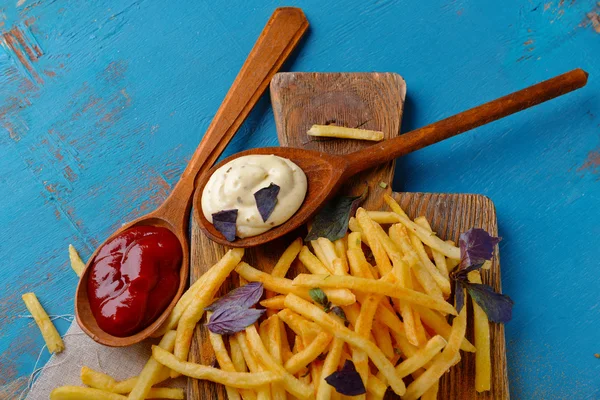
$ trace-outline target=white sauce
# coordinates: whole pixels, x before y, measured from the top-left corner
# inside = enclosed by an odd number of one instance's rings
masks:
[[[307,189],[307,179],[302,169],[289,160],[273,155],[250,155],[237,158],[217,169],[209,179],[203,191],[201,200],[202,210],[206,219],[212,223],[212,214],[224,210],[237,209],[237,236],[241,238],[259,235],[264,232],[287,221],[300,207],[305,197]],[[258,210],[254,196],[257,191],[272,184],[277,184],[280,188],[275,208],[265,223]]]

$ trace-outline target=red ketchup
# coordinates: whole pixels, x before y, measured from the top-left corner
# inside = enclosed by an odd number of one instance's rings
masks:
[[[94,258],[87,285],[88,295],[92,312],[100,328],[111,335],[122,337],[134,334],[148,326],[162,313],[174,297],[179,287],[180,271],[183,254],[178,238],[168,229],[160,227],[141,226],[128,229],[105,244]]]

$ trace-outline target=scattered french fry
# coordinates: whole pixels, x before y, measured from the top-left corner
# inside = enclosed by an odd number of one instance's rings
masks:
[[[50,394],[50,400],[79,400],[83,399],[90,400],[127,400],[127,397],[123,395],[101,390],[99,389],[82,387],[72,386],[61,386],[61,387],[54,388]]]
[[[272,297],[271,297],[261,301],[260,302],[259,304],[265,308],[275,310],[282,310],[284,307],[284,303],[285,295],[277,295]]]
[[[257,373],[237,372],[229,372],[203,365],[180,361],[171,353],[157,346],[152,346],[153,358],[157,360],[158,362],[183,375],[197,379],[207,380],[228,386],[243,389],[251,389],[281,381],[281,376],[275,372],[267,371]]]
[[[354,128],[343,127],[334,125],[313,125],[307,133],[309,136],[338,138],[345,139],[365,140],[372,141],[379,141],[383,140],[384,136],[383,132],[377,131]]]
[[[299,287],[343,288],[360,291],[366,293],[371,293],[383,295],[394,298],[414,304],[441,311],[448,314],[456,315],[456,310],[448,303],[444,301],[413,290],[406,289],[396,284],[380,280],[360,278],[351,276],[338,276],[322,275],[300,274],[293,281],[293,285]]]
[[[68,249],[69,251],[69,257],[71,266],[74,271],[77,275],[77,276],[81,277],[85,269],[85,264],[82,260],[79,254],[73,245],[70,244]]]
[[[160,364],[154,357],[151,357],[144,366],[139,376],[137,381],[128,397],[129,400],[144,400],[148,395],[153,385],[157,380],[162,371],[165,370],[164,366]],[[176,336],[176,331],[169,331],[162,338],[158,346],[154,346],[165,352],[171,352],[175,346]]]
[[[473,300],[474,328],[474,336],[475,346],[477,350],[475,356],[475,387],[478,392],[490,391],[491,387],[491,369],[490,330],[488,318],[484,310]],[[481,276],[479,271],[473,271],[468,274],[469,282],[482,284]]]
[[[64,349],[64,343],[60,335],[51,321],[48,315],[33,292],[22,294],[22,299],[35,321],[41,332],[49,352],[52,353],[61,353]]]
[[[84,366],[81,370],[81,377],[82,383],[93,388],[120,394],[127,394],[131,392],[138,381],[138,377],[134,377],[121,381],[117,381],[110,376],[103,373]],[[166,367],[161,372],[152,383],[153,386],[170,378],[170,372]],[[150,392],[151,395],[152,390]]]
[[[311,298],[306,288],[295,287],[291,280],[284,278],[277,278],[256,269],[244,262],[241,262],[236,268],[237,273],[249,281],[255,281],[263,283],[264,288],[283,294],[293,293],[307,300]],[[356,300],[355,296],[348,290],[329,290],[325,289],[324,291],[331,302],[337,305],[346,305],[353,304]]]

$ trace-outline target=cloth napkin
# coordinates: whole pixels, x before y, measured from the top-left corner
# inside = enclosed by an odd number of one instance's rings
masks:
[[[28,400],[47,400],[52,390],[57,387],[65,385],[84,386],[81,381],[80,376],[81,367],[85,366],[109,375],[119,381],[138,375],[151,355],[151,345],[159,343],[157,339],[149,339],[131,346],[118,348],[104,346],[95,342],[82,331],[76,322],[73,322],[64,337],[65,351],[52,356],[33,385],[26,398]],[[175,380],[168,380],[163,386],[185,388],[187,379],[182,377]]]

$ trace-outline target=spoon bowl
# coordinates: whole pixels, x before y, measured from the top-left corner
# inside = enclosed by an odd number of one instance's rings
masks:
[[[160,327],[176,304],[186,287],[189,276],[189,241],[187,234],[167,220],[161,217],[159,209],[154,212],[133,221],[123,226],[107,239],[106,243],[128,229],[140,226],[153,226],[167,228],[177,237],[181,245],[183,254],[179,277],[179,286],[175,295],[165,310],[152,324],[133,335],[122,337],[112,335],[104,331],[99,327],[90,307],[89,297],[87,286],[89,275],[91,270],[90,266],[102,246],[98,247],[91,256],[81,277],[77,288],[75,301],[76,311],[76,319],[82,330],[96,342],[113,347],[121,347],[135,344],[148,337]]]
[[[267,147],[244,151],[233,155],[221,161],[205,173],[200,176],[194,198],[195,207],[193,213],[194,217],[203,231],[211,240],[224,245],[234,247],[253,247],[280,237],[298,228],[308,221],[319,208],[314,206],[316,200],[324,202],[334,195],[339,185],[343,183],[348,162],[345,157],[331,155],[311,150],[286,147]],[[274,155],[291,160],[303,170],[307,177],[308,184],[307,191],[304,201],[291,219],[259,235],[245,238],[237,238],[232,242],[228,242],[219,231],[215,229],[214,225],[207,220],[202,211],[201,202],[202,192],[210,177],[218,168],[235,159],[247,155]]]
[[[582,87],[587,83],[588,74],[580,68],[571,71],[489,102],[434,123],[352,153],[342,156],[295,148],[277,147],[252,149],[231,156],[223,160],[216,166],[200,176],[194,198],[194,216],[199,226],[208,237],[221,244],[234,247],[251,247],[267,243],[296,229],[308,221],[336,192],[344,181],[358,173],[425,147],[557,97]],[[298,165],[306,173],[308,188],[304,201],[300,208],[288,221],[261,234],[245,238],[238,238],[230,242],[206,219],[202,211],[201,200],[203,190],[213,172],[219,167],[239,157],[258,154],[263,155],[274,155],[286,158]]]
[[[241,69],[189,163],[170,195],[158,209],[123,226],[106,240],[111,240],[128,229],[137,226],[154,226],[168,228],[179,240],[183,254],[180,270],[180,281],[176,294],[159,317],[148,326],[135,334],[124,337],[114,336],[100,329],[91,311],[87,286],[91,265],[104,243],[97,248],[88,261],[77,288],[75,307],[76,319],[82,330],[98,343],[117,347],[135,344],[152,335],[167,318],[187,286],[190,263],[190,254],[188,234],[190,208],[197,178],[201,171],[210,167],[218,158],[268,86],[271,79],[291,53],[309,26],[301,8],[283,7],[275,10],[262,32]]]

